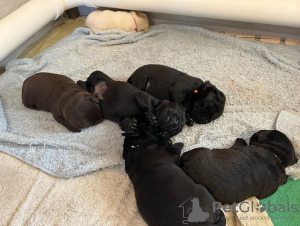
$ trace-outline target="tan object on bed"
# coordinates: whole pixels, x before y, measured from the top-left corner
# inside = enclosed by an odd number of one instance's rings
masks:
[[[233,207],[231,208],[231,212],[227,213],[225,213],[226,219],[226,225],[231,225],[238,226],[242,225],[253,226],[262,226],[260,225],[268,226],[272,226],[273,224],[271,220],[266,211],[262,211],[261,213],[259,208],[256,208],[261,206],[258,199],[256,197],[252,197],[236,205],[238,205],[237,209],[238,213],[233,211]]]
[[[145,13],[132,11],[129,12],[119,11],[116,12],[108,10],[101,11],[100,9],[89,14],[86,20],[85,26],[89,28],[96,34],[102,31],[113,29],[118,29],[129,32],[136,32],[140,31],[149,32],[149,23],[147,15]]]

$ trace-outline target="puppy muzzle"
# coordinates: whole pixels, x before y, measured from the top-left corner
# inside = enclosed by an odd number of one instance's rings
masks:
[[[195,105],[191,109],[190,117],[196,122],[194,123],[201,124],[205,124],[210,123],[213,119],[213,115],[203,107]]]
[[[173,136],[180,132],[185,124],[186,123],[186,119],[183,111],[175,111],[172,109],[165,109],[160,115],[158,119],[159,123],[161,126],[161,128],[169,132],[171,136]]]

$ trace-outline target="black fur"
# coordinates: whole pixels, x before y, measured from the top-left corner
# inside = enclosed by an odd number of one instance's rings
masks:
[[[183,225],[183,214],[182,209],[178,207],[191,197],[198,197],[201,209],[210,214],[204,223],[192,223],[192,225],[209,225],[214,224],[221,225],[225,225],[226,220],[222,211],[217,209],[214,214],[212,206],[214,201],[213,196],[208,192],[206,188],[199,184],[195,184],[184,172],[178,165],[180,159],[180,155],[183,144],[178,142],[169,147],[165,147],[159,137],[159,128],[147,125],[139,125],[140,132],[138,137],[125,136],[123,156],[125,160],[125,169],[134,187],[137,206],[141,215],[148,225],[163,226],[170,226]]]
[[[259,199],[265,198],[276,192],[279,186],[286,183],[287,179],[285,171],[285,167],[293,164],[297,162],[294,149],[288,138],[281,132],[274,130],[263,130],[256,133],[251,137],[249,147],[243,139],[238,138],[233,146],[228,149],[215,149],[211,150],[206,148],[197,148],[183,154],[181,158],[181,167],[196,183],[200,183],[206,187],[213,195],[215,199],[223,204],[227,204],[238,203],[255,195]]]
[[[182,72],[167,66],[151,64],[153,65],[145,65],[137,69],[130,77],[127,82],[134,85],[139,89],[148,93],[162,100],[169,100],[180,104],[186,108],[187,120],[187,125],[193,125],[193,121],[199,124],[206,124],[220,117],[224,111],[225,99],[226,101],[225,95],[208,81],[204,82],[198,78],[190,76]]]
[[[79,80],[77,84],[91,93],[99,99],[104,118],[120,124],[121,130],[128,131],[133,131],[136,126],[136,122],[132,119],[135,118],[139,121],[143,122],[147,121],[154,125],[158,125],[163,129],[168,132],[170,136],[174,136],[181,131],[186,121],[185,114],[185,109],[177,104],[169,101],[162,101],[146,93],[139,90],[135,87],[128,83],[120,81],[115,81],[105,74],[100,71],[95,71],[89,76],[85,82]]]

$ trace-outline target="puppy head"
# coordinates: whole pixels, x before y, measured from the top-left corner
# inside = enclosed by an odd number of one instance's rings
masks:
[[[104,120],[103,119],[102,112],[101,112],[99,100],[97,98],[86,92],[82,92],[75,94],[72,100],[68,103],[64,109],[63,113],[66,120],[73,126],[79,129],[86,128],[95,125],[99,123]]]
[[[160,127],[153,126],[149,124],[141,124],[139,125],[138,126],[138,134],[133,135],[125,133],[121,134],[126,137],[125,138],[123,146],[123,158],[126,159],[128,153],[133,150],[142,150],[147,148],[148,146],[153,145],[164,146],[168,146],[172,144],[172,141],[164,136],[164,131],[159,128]]]
[[[111,81],[111,77],[110,79],[107,75],[100,71],[93,71],[89,76],[86,81],[79,80],[77,81],[77,85],[81,87],[83,89],[89,92],[90,93],[95,94],[96,88],[96,86],[100,84],[101,83],[105,83],[105,84],[109,81]]]
[[[223,113],[226,99],[225,95],[208,81],[206,81],[203,87],[202,87],[194,93],[192,98],[190,112],[190,117],[198,124],[206,124],[220,117]]]
[[[275,130],[262,130],[252,135],[250,139],[250,145],[254,145],[261,146],[264,148],[269,150],[275,154],[281,161],[284,167],[295,164],[298,160],[295,154],[295,152],[294,148],[292,144],[285,134],[284,134],[279,131]]]
[[[136,23],[137,27],[137,31],[141,31],[148,32],[149,30],[149,22],[148,18],[146,14],[142,12],[138,12],[132,11],[130,13],[133,17]]]
[[[182,129],[186,122],[185,110],[187,110],[185,108],[180,106],[176,103],[165,100],[160,103],[156,109],[156,113],[160,127],[165,130],[171,135],[169,136],[173,136],[179,133]]]

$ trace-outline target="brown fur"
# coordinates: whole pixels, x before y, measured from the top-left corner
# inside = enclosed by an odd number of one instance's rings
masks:
[[[82,128],[85,128],[99,123],[103,120],[102,113],[100,109],[99,100],[76,84],[73,80],[63,75],[41,72],[43,73],[38,73],[31,76],[24,81],[22,89],[22,101],[25,106],[32,109],[48,111],[52,113],[55,120],[62,124],[71,131],[76,132],[80,132]]]

